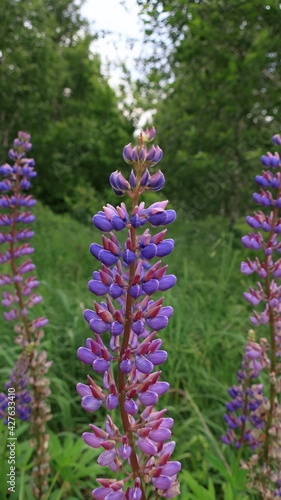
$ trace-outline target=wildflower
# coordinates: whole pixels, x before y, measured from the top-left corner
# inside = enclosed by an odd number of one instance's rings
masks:
[[[280,420],[281,409],[279,399],[281,391],[280,365],[281,355],[281,287],[278,283],[281,273],[281,244],[278,239],[281,231],[281,219],[279,211],[281,204],[281,164],[279,154],[269,152],[261,157],[262,164],[269,169],[256,176],[255,180],[260,189],[253,196],[254,201],[264,208],[245,218],[251,229],[250,233],[242,237],[242,243],[245,247],[260,253],[259,257],[241,262],[241,272],[246,275],[259,276],[255,287],[250,286],[248,291],[243,293],[244,298],[255,308],[249,318],[253,327],[269,325],[268,339],[262,338],[256,341],[250,338],[246,345],[242,366],[238,373],[239,386],[234,386],[228,391],[233,400],[227,404],[228,413],[224,417],[229,428],[222,439],[225,444],[233,444],[238,448],[248,445],[256,453],[248,454],[248,460],[242,465],[247,468],[251,484],[263,498],[279,497],[280,487],[279,480],[281,444],[280,437],[281,433]],[[260,383],[254,383],[262,370],[263,378],[268,378],[268,395],[264,395],[264,386]],[[280,134],[273,137],[273,144],[281,145]]]
[[[0,235],[0,244],[4,244],[7,249],[0,254],[0,263],[10,267],[10,272],[0,275],[0,286],[5,288],[2,294],[2,306],[6,309],[2,316],[8,321],[16,321],[15,330],[19,335],[16,341],[22,348],[22,352],[6,386],[7,391],[13,387],[15,391],[16,414],[23,420],[30,418],[30,425],[31,445],[36,451],[32,475],[33,481],[32,488],[34,497],[44,500],[48,482],[48,477],[50,470],[49,464],[48,443],[49,437],[46,431],[46,423],[51,417],[50,408],[46,400],[50,394],[49,383],[48,379],[44,377],[52,363],[47,360],[47,353],[39,348],[44,334],[41,328],[49,322],[45,317],[30,319],[30,309],[42,301],[42,297],[35,292],[40,283],[35,277],[30,275],[35,270],[35,266],[30,257],[34,250],[29,241],[35,233],[27,226],[34,221],[35,217],[30,210],[37,202],[31,195],[25,194],[31,185],[31,181],[36,175],[34,160],[26,157],[26,153],[32,148],[30,135],[24,132],[19,132],[13,143],[13,147],[8,153],[10,159],[14,161],[14,165],[5,164],[0,167],[0,190],[3,194],[0,198],[0,208],[7,213],[0,213],[0,226],[4,227]],[[0,408],[0,417],[6,416],[7,395],[0,393]]]
[[[117,207],[108,204],[93,217],[93,223],[103,234],[101,244],[91,243],[90,252],[101,264],[101,269],[95,272],[88,284],[89,290],[98,297],[105,297],[100,303],[94,301],[94,308],[84,310],[84,317],[94,335],[86,340],[86,344],[78,349],[78,358],[93,369],[95,376],[88,376],[88,385],[77,383],[77,392],[82,397],[81,406],[89,412],[96,412],[103,404],[108,410],[119,409],[123,426],[118,427],[108,414],[105,430],[90,424],[91,432],[83,433],[83,439],[88,445],[102,450],[97,461],[100,466],[108,466],[116,473],[122,470],[122,463],[129,465],[132,472],[122,480],[98,479],[101,486],[93,490],[92,494],[95,499],[118,500],[145,500],[147,496],[145,484],[150,483],[153,491],[163,498],[173,498],[179,495],[179,487],[176,477],[181,467],[179,462],[169,460],[176,443],[170,441],[173,419],[165,417],[166,410],[156,411],[154,407],[161,395],[167,392],[170,384],[160,380],[159,366],[166,361],[168,354],[162,348],[162,342],[157,333],[167,326],[174,308],[164,305],[164,297],[153,299],[155,292],[164,292],[176,284],[176,276],[167,273],[167,266],[160,260],[171,253],[174,247],[174,240],[166,237],[166,229],[151,234],[150,227],[157,228],[173,222],[176,216],[175,211],[167,208],[167,200],[154,203],[146,208],[144,202],[139,202],[139,196],[146,191],[158,191],[163,187],[165,180],[161,170],[151,175],[149,169],[162,159],[162,151],[158,146],[147,149],[144,143],[155,138],[155,128],[140,135],[140,145],[133,147],[129,144],[123,150],[123,159],[133,167],[128,181],[118,170],[110,175],[110,183],[115,193],[119,196],[126,194],[132,199],[132,211],[123,202]],[[127,231],[124,245],[114,232]],[[102,385],[96,383],[96,374],[102,374]],[[146,225],[150,226],[139,235],[136,230]],[[109,332],[110,338],[108,346],[105,339]],[[134,477],[134,485],[127,484]]]

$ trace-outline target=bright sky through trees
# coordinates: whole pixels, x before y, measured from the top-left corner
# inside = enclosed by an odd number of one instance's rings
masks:
[[[138,17],[139,8],[135,0],[125,1],[125,5],[121,5],[120,0],[87,0],[83,6],[81,11],[83,16],[87,18],[90,23],[92,31],[99,33],[99,40],[95,41],[92,48],[93,52],[98,52],[102,58],[104,71],[106,70],[108,62],[110,63],[109,73],[110,77],[110,83],[114,85],[120,83],[121,71],[117,66],[121,62],[125,62],[129,70],[134,73],[136,71],[135,66],[134,59],[140,56],[142,44],[143,33],[143,29],[141,21]]]

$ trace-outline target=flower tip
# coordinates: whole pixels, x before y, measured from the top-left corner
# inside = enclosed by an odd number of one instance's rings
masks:
[[[273,145],[274,144],[280,146],[281,146],[281,135],[279,134],[275,134],[272,138]]]
[[[149,130],[148,126],[144,132],[143,132],[142,136],[143,142],[148,142],[153,141],[156,135],[156,130],[154,126],[152,126]]]

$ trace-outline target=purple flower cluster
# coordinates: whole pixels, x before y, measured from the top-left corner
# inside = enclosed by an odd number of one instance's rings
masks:
[[[275,321],[279,321],[281,296],[281,287],[277,284],[275,280],[281,277],[281,258],[273,259],[274,250],[281,255],[281,243],[278,239],[278,236],[281,231],[281,218],[278,214],[281,203],[281,175],[280,171],[274,174],[270,171],[263,171],[263,175],[259,175],[255,178],[257,183],[261,188],[259,193],[254,193],[253,198],[257,203],[266,207],[272,207],[270,214],[265,214],[261,211],[254,212],[253,216],[247,216],[246,220],[250,227],[259,232],[252,232],[242,238],[242,242],[245,247],[254,250],[263,250],[264,256],[264,260],[262,263],[257,256],[253,261],[248,258],[246,262],[242,262],[241,267],[241,272],[247,275],[256,273],[260,279],[265,280],[266,287],[259,281],[256,288],[249,287],[249,292],[244,292],[244,298],[254,306],[258,306],[261,302],[265,303],[263,311],[254,311],[250,319],[251,323],[255,326],[262,324],[269,324],[270,316],[274,317]],[[264,166],[276,168],[281,166],[281,162],[278,153],[273,154],[269,153],[261,157],[261,161]],[[273,139],[274,144],[278,144],[279,137],[277,134]],[[264,188],[270,188],[271,190],[264,191]],[[264,235],[259,231],[261,230],[266,234]]]
[[[3,194],[0,198],[0,225],[5,229],[0,234],[0,242],[8,247],[0,256],[0,264],[5,265],[5,273],[0,275],[0,286],[6,287],[2,295],[2,306],[8,310],[4,314],[4,318],[9,321],[16,320],[15,330],[18,336],[15,342],[21,345],[23,351],[6,387],[7,395],[1,394],[0,401],[2,417],[12,399],[15,403],[16,413],[23,420],[28,418],[30,413],[30,445],[35,451],[34,455],[32,475],[32,490],[33,498],[43,500],[48,486],[48,477],[50,473],[48,447],[49,436],[46,430],[46,423],[51,417],[50,408],[46,400],[50,394],[49,380],[44,377],[51,364],[47,359],[47,353],[40,349],[40,343],[44,335],[42,328],[48,321],[44,316],[29,321],[28,310],[43,299],[35,291],[40,282],[34,277],[29,275],[36,268],[29,256],[35,251],[28,242],[23,241],[32,239],[34,233],[30,228],[23,226],[31,223],[36,217],[28,210],[37,203],[32,196],[24,193],[31,186],[31,179],[37,175],[34,169],[35,160],[26,158],[26,152],[31,150],[30,135],[19,131],[18,138],[14,140],[13,148],[9,152],[10,159],[14,161],[14,165],[5,164],[0,167],[0,190]],[[27,382],[33,398],[31,398],[26,389]]]
[[[263,393],[263,385],[253,383],[259,376],[266,364],[266,358],[264,350],[259,343],[248,340],[240,370],[237,373],[237,380],[239,384],[231,387],[228,392],[232,399],[226,406],[227,412],[223,417],[228,426],[227,434],[222,436],[222,442],[226,444],[234,444],[235,448],[239,448],[243,445],[249,445],[253,451],[259,446],[259,433],[255,430],[264,429],[265,425],[264,418],[261,414],[260,410],[267,400]]]
[[[254,201],[263,208],[246,217],[246,221],[251,228],[251,232],[242,238],[242,243],[245,247],[260,253],[260,257],[248,258],[241,265],[241,272],[246,275],[256,275],[258,280],[255,286],[250,286],[244,297],[254,308],[249,320],[255,328],[261,326],[264,332],[266,326],[270,335],[266,338],[261,338],[255,343],[248,341],[241,371],[237,373],[239,384],[229,390],[232,400],[227,406],[228,413],[224,416],[230,430],[222,437],[223,443],[232,443],[238,448],[244,444],[248,445],[254,450],[258,448],[242,466],[249,471],[250,485],[259,493],[261,498],[276,498],[280,496],[280,467],[281,445],[280,403],[281,385],[281,287],[277,281],[281,276],[281,244],[279,236],[281,232],[281,161],[278,153],[268,153],[260,158],[263,166],[272,170],[265,170],[254,178],[260,189],[253,196]],[[267,398],[263,394],[264,387],[260,384],[251,384],[252,380],[257,378],[263,368],[263,378],[268,380],[264,386],[267,391]],[[273,144],[281,146],[281,136],[276,134],[273,138]]]
[[[41,301],[42,297],[34,293],[34,289],[39,285],[39,281],[34,277],[26,277],[26,275],[34,270],[35,266],[30,258],[16,265],[16,259],[25,258],[33,253],[34,249],[30,244],[22,241],[31,239],[35,233],[29,228],[19,227],[18,224],[28,224],[34,221],[35,216],[27,209],[35,205],[36,201],[31,195],[23,194],[31,185],[30,180],[37,175],[34,169],[35,163],[33,159],[26,158],[26,151],[31,150],[30,135],[20,131],[13,144],[14,148],[9,150],[9,156],[14,162],[13,167],[6,163],[0,167],[0,174],[3,179],[0,183],[0,190],[3,194],[0,198],[0,207],[8,213],[0,213],[0,225],[11,228],[0,233],[0,243],[9,245],[5,253],[0,253],[0,262],[11,265],[11,273],[0,274],[0,286],[13,286],[14,292],[4,290],[2,304],[8,311],[3,314],[6,321],[26,318],[28,309]],[[37,318],[28,324],[31,331],[42,327],[48,322],[46,318]]]
[[[108,232],[113,230],[120,231],[125,228],[130,224],[134,229],[144,225],[148,222],[153,227],[164,226],[173,222],[176,218],[176,214],[174,210],[165,210],[168,202],[167,200],[160,202],[156,202],[146,209],[144,202],[142,202],[133,208],[131,216],[128,215],[127,209],[124,203],[116,207],[116,208],[109,204],[103,208],[104,210],[97,213],[93,218],[94,225],[100,230],[104,232]]]
[[[28,382],[28,373],[29,356],[23,352],[19,358],[9,378],[9,380],[5,385],[6,393],[0,393],[0,419],[5,418],[5,424],[8,424],[8,414],[23,421],[27,420],[30,417],[31,407],[30,403],[32,398],[27,388]],[[10,411],[8,412],[8,408],[10,405]]]
[[[94,338],[87,338],[85,347],[78,348],[78,358],[84,363],[91,366],[94,372],[103,376],[101,386],[88,375],[88,384],[77,383],[77,392],[81,397],[82,408],[93,413],[103,405],[108,410],[120,409],[121,422],[117,425],[108,414],[104,431],[90,423],[91,432],[83,433],[84,442],[95,448],[104,448],[97,461],[100,466],[108,466],[116,473],[122,470],[125,475],[122,480],[98,479],[101,486],[93,490],[93,497],[98,500],[148,500],[148,491],[157,492],[158,497],[173,498],[179,495],[179,488],[176,476],[181,467],[179,462],[169,460],[176,444],[170,440],[173,419],[165,417],[166,410],[156,411],[154,407],[161,395],[167,392],[170,384],[160,380],[161,371],[157,369],[167,358],[167,352],[161,349],[162,341],[156,334],[167,326],[173,311],[172,307],[163,305],[164,297],[152,299],[154,293],[164,291],[174,286],[177,277],[166,273],[168,267],[159,260],[152,264],[152,259],[166,256],[174,250],[174,240],[165,238],[166,229],[151,235],[148,228],[139,236],[136,231],[147,223],[154,228],[172,223],[176,216],[174,210],[166,210],[167,201],[158,202],[146,208],[144,202],[138,203],[139,195],[147,190],[157,191],[164,185],[165,179],[161,171],[150,175],[148,168],[162,159],[162,150],[157,146],[147,150],[144,142],[155,138],[155,128],[140,135],[140,145],[133,148],[130,144],[124,148],[123,158],[134,167],[128,181],[118,171],[110,175],[110,182],[116,195],[128,194],[132,200],[132,211],[128,210],[123,202],[116,208],[109,204],[93,217],[93,224],[108,236],[102,235],[102,244],[91,243],[90,252],[102,265],[101,270],[93,272],[93,278],[88,284],[90,291],[99,297],[105,296],[105,300],[99,303],[94,301],[94,308],[84,310],[84,316],[94,334]],[[126,240],[122,246],[114,231],[126,230]],[[133,479],[133,485],[126,484]],[[107,346],[103,336],[108,340]]]

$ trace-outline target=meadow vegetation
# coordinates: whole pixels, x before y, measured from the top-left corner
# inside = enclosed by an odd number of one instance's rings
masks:
[[[179,212],[177,220],[172,226],[168,234],[176,240],[174,258],[169,261],[169,271],[176,274],[178,279],[177,285],[165,300],[174,307],[175,312],[163,338],[164,348],[170,353],[164,367],[165,379],[171,383],[171,390],[161,399],[161,406],[168,408],[169,415],[175,419],[173,436],[177,442],[177,459],[183,461],[182,484],[182,499],[242,498],[241,494],[244,484],[244,472],[234,467],[235,459],[232,451],[220,443],[220,436],[225,430],[223,419],[228,386],[234,383],[235,373],[241,361],[241,355],[249,327],[247,309],[242,297],[246,284],[245,277],[239,273],[240,262],[245,253],[240,244],[240,239],[244,229],[244,223],[238,224],[234,231],[230,231],[226,220],[219,217],[210,217],[200,222],[185,222],[184,213]],[[38,204],[35,210],[36,215],[34,244],[36,248],[34,260],[41,283],[41,290],[44,300],[39,306],[39,313],[49,318],[44,344],[53,363],[50,373],[52,392],[51,401],[53,417],[49,425],[51,436],[50,450],[51,454],[52,478],[50,500],[62,498],[89,498],[95,476],[100,473],[95,462],[97,451],[86,447],[80,436],[87,428],[87,422],[101,423],[104,417],[103,411],[89,415],[82,410],[75,388],[77,381],[85,383],[87,368],[76,358],[76,352],[89,334],[89,329],[83,318],[82,312],[85,307],[92,307],[92,298],[88,292],[87,283],[98,264],[88,251],[89,243],[99,241],[100,235],[91,223],[84,225],[67,215],[55,215],[50,209]],[[1,379],[5,380],[11,371],[15,357],[13,341],[9,323],[5,322],[1,328],[1,348],[0,353]],[[29,486],[28,477],[31,456],[28,445],[27,424],[22,423],[18,432],[22,434],[19,447],[21,478],[21,499],[26,498]],[[228,464],[233,471],[229,475]]]

